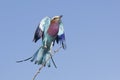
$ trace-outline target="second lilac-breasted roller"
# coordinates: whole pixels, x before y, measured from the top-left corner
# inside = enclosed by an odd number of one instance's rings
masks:
[[[50,17],[46,17],[42,19],[37,28],[34,35],[33,41],[36,42],[41,38],[42,38],[42,44],[41,46],[36,52],[33,56],[31,61],[33,62],[34,60],[35,64],[41,64],[45,63],[45,61],[48,66],[50,66],[50,61],[46,62],[47,61],[47,60],[51,55],[51,50],[55,43],[55,40],[58,44],[59,43],[59,41],[62,46],[64,50],[66,47],[65,38],[65,34],[62,21],[61,18],[62,18],[62,14],[61,16],[56,16],[51,19]]]

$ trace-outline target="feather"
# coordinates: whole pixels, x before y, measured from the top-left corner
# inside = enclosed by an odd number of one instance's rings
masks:
[[[38,26],[35,32],[33,40],[35,42],[40,39],[43,35],[43,33],[41,29],[38,27],[40,26]]]
[[[50,18],[48,17],[46,17],[42,19],[39,24],[35,32],[34,36],[33,41],[36,42],[42,37],[43,38],[45,30],[46,32],[50,24]]]
[[[66,48],[65,35],[65,34],[62,22],[61,22],[59,26],[59,31],[57,36],[55,40],[56,40],[57,43],[61,42],[59,43],[62,45],[63,49],[67,49]],[[54,43],[54,42],[53,41],[53,43]]]

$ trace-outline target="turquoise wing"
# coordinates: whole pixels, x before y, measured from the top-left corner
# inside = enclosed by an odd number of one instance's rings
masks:
[[[50,24],[50,18],[48,17],[46,17],[42,19],[39,24],[38,27],[37,27],[35,32],[34,35],[33,41],[36,42],[42,37],[43,39],[44,34],[47,30]]]

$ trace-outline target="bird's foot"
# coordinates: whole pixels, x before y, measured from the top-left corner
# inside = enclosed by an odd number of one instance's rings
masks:
[[[44,48],[47,48],[47,46],[44,46]]]

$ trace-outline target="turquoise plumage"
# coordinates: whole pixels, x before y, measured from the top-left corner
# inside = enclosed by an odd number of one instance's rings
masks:
[[[51,19],[52,18],[47,17],[43,18],[37,28],[34,35],[33,41],[36,42],[41,38],[42,38],[42,44],[41,46],[36,52],[33,56],[31,60],[33,62],[35,62],[35,64],[39,64],[37,65],[45,63],[47,61],[47,63],[44,65],[48,64],[46,65],[50,66],[50,60],[48,61],[46,60],[50,57],[51,57],[51,50],[55,43],[55,40],[58,44],[60,42],[64,50],[66,48],[65,37],[65,35],[63,25],[61,20],[62,16],[62,15],[60,16],[56,16]]]

